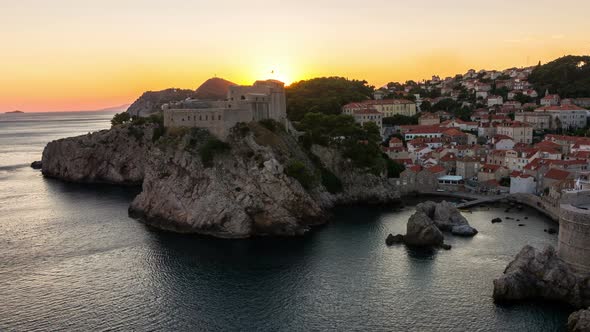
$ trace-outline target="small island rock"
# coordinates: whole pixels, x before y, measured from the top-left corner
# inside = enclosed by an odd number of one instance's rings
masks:
[[[31,163],[30,167],[34,169],[42,169],[42,162],[40,161],[35,161]]]
[[[387,238],[386,239],[386,243],[389,247],[390,246],[394,244],[400,244],[404,242],[404,236],[400,234],[396,235],[389,234]]]
[[[406,244],[411,246],[428,247],[439,247],[443,244],[444,238],[442,233],[431,219],[423,212],[419,211],[410,217],[407,224],[407,233],[404,238]]]

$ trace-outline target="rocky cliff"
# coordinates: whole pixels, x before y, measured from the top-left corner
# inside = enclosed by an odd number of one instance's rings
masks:
[[[42,172],[45,176],[57,178],[70,182],[91,183],[107,183],[131,185],[137,185],[142,183],[145,172],[146,158],[152,148],[152,140],[155,127],[149,125],[140,127],[126,126],[114,128],[76,137],[61,139],[48,143],[43,152],[42,161]]]
[[[566,263],[559,259],[554,248],[549,246],[543,250],[539,251],[530,246],[525,246],[512,262],[508,265],[501,277],[494,280],[494,290],[493,294],[494,300],[498,302],[515,301],[531,299],[542,299],[562,302],[577,308],[587,308],[590,304],[590,275],[576,274]]]
[[[574,313],[569,316],[567,327],[568,327],[568,331],[573,332],[590,332],[590,309],[585,310],[581,310]]]
[[[220,237],[239,238],[260,235],[295,235],[304,233],[312,226],[326,221],[331,207],[337,204],[368,202],[386,202],[399,198],[397,189],[384,178],[372,175],[362,175],[362,171],[353,168],[334,151],[317,147],[312,150],[321,155],[317,158],[303,150],[291,136],[279,128],[269,129],[253,122],[235,129],[224,144],[219,142],[205,131],[196,129],[170,132],[161,137],[154,137],[152,128],[142,127],[146,133],[138,136],[132,124],[88,135],[50,142],[43,153],[43,171],[45,175],[76,182],[142,183],[143,189],[130,206],[130,213],[159,228],[174,231],[207,234]],[[322,175],[327,169],[341,179],[342,191],[330,193],[323,184]],[[333,158],[338,161],[328,163]]]
[[[149,91],[145,92],[136,100],[130,105],[127,111],[131,116],[148,116],[151,114],[161,111],[161,106],[166,103],[181,101],[187,98],[196,98],[196,92],[193,90],[171,88],[159,91]]]

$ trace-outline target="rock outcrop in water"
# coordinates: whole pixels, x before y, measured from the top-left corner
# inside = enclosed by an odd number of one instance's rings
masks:
[[[530,299],[542,299],[562,302],[577,308],[587,308],[590,304],[590,276],[577,274],[564,262],[558,257],[554,248],[549,246],[540,252],[530,246],[525,246],[512,262],[508,265],[501,277],[494,280],[494,288],[493,297],[496,302],[503,302],[518,301]]]
[[[442,247],[450,250],[450,246],[444,244],[444,238],[443,231],[448,231],[455,235],[464,236],[473,236],[477,234],[477,230],[471,227],[466,219],[461,214],[455,206],[445,201],[438,203],[427,201],[416,206],[416,211],[409,219],[407,223],[407,234],[394,236],[391,233],[386,240],[386,244],[390,245],[402,242],[409,246],[430,247]]]
[[[205,131],[196,129],[169,133],[158,139],[149,127],[144,128],[145,135],[136,137],[131,124],[87,135],[50,142],[43,153],[43,171],[45,175],[75,182],[143,183],[143,190],[130,205],[130,213],[159,228],[174,231],[207,234],[220,237],[239,238],[261,235],[295,235],[304,233],[312,226],[326,221],[330,208],[337,204],[372,202],[387,202],[400,198],[397,189],[386,179],[354,168],[334,150],[315,147],[311,150],[319,153],[320,165],[309,156],[290,135],[281,129],[270,130],[254,122],[234,130],[227,140],[227,149],[203,159],[208,142],[216,141]],[[329,193],[321,181],[321,166],[337,175],[342,183],[342,191]],[[306,175],[300,179],[287,175],[285,169],[295,166]]]
[[[455,206],[450,203],[445,201],[438,203],[428,201],[417,205],[416,210],[425,214],[430,218],[441,231],[448,231],[455,235],[464,236],[475,236],[478,232],[476,229],[470,226],[467,220]]]
[[[568,331],[573,332],[590,332],[590,309],[585,310],[581,310],[574,313],[570,315],[567,325]]]
[[[422,211],[418,211],[410,217],[407,223],[407,232],[404,238],[404,243],[411,246],[428,247],[438,247],[442,245],[444,241],[444,237],[442,233],[430,217]]]

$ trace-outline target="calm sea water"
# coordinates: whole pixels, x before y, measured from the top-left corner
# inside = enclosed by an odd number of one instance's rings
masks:
[[[336,209],[333,222],[302,238],[226,240],[159,232],[127,217],[127,208],[137,189],[69,184],[45,178],[27,166],[31,161],[40,159],[43,147],[50,140],[107,128],[113,113],[0,115],[0,331],[133,331],[241,330],[250,331],[556,331],[564,329],[569,310],[558,305],[532,303],[498,307],[492,302],[493,279],[502,273],[506,265],[525,243],[537,247],[556,244],[556,237],[542,232],[553,223],[531,210],[510,213],[527,225],[519,228],[514,220],[492,225],[491,218],[506,216],[502,208],[481,208],[466,216],[481,233],[471,239],[447,237],[453,250],[428,253],[411,251],[402,246],[386,247],[384,241],[388,233],[403,233],[412,207],[396,212],[389,208],[353,207]]]

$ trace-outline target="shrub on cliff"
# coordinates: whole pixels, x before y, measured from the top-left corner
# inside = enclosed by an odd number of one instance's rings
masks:
[[[230,150],[231,146],[227,143],[215,138],[209,138],[204,145],[199,148],[199,154],[202,162],[205,167],[208,168],[213,166],[213,162],[215,155],[223,153]]]
[[[399,178],[401,173],[405,170],[405,166],[394,161],[390,159],[386,155],[382,157],[386,160],[387,173],[387,177],[390,178]]]
[[[264,120],[260,120],[259,123],[261,125],[267,129],[273,132],[277,132],[278,129],[283,127],[282,124],[281,124],[273,119],[262,119]]]
[[[131,116],[126,112],[121,112],[123,113],[118,113],[114,115],[111,121],[112,126],[120,125],[128,122],[131,120]]]
[[[309,171],[301,161],[297,160],[291,160],[285,168],[284,173],[289,176],[295,179],[306,189],[312,188],[314,180],[313,174]]]

